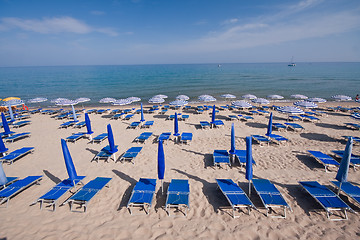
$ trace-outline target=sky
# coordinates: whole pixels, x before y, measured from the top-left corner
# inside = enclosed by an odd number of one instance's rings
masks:
[[[289,62],[293,56],[295,62],[360,62],[360,0],[196,0],[50,0],[0,0],[0,67],[17,66],[95,65],[217,63]]]

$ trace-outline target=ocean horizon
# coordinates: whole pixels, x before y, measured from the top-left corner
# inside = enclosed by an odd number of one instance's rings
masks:
[[[227,93],[233,94],[240,100],[242,95],[250,93],[262,98],[272,94],[277,94],[289,99],[291,94],[301,94],[311,97],[319,97],[331,100],[331,96],[338,94],[348,95],[353,98],[360,92],[360,62],[318,62],[312,63],[300,62],[294,67],[290,67],[285,63],[242,63],[202,64],[162,64],[140,65],[104,65],[82,66],[53,66],[31,67],[0,67],[0,82],[1,98],[16,96],[26,101],[36,97],[45,97],[50,100],[60,97],[75,99],[81,97],[89,97],[91,101],[83,105],[99,105],[100,98],[109,97],[119,99],[133,96],[140,97],[144,103],[155,94],[164,94],[169,97],[166,102],[174,100],[177,95],[182,94],[188,95],[191,101],[197,101],[198,95],[209,94],[222,101],[221,95]],[[41,104],[45,106],[52,105],[49,101]]]

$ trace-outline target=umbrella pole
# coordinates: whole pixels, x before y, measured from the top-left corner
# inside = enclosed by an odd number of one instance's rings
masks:
[[[342,183],[341,181],[339,187],[337,191],[337,195],[339,195],[341,189]]]
[[[161,180],[161,184],[162,194],[163,196],[163,180]]]
[[[249,180],[249,197],[251,194],[251,180]]]

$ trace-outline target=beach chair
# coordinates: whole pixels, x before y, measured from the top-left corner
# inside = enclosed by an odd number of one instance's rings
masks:
[[[127,127],[131,129],[136,129],[140,124],[142,122],[138,121],[134,121],[136,122],[133,122]]]
[[[340,190],[355,201],[359,206],[360,204],[360,187],[354,185],[349,182],[344,182],[341,184],[341,188]],[[337,187],[337,190],[340,186],[340,182],[338,181],[331,181],[331,183]]]
[[[259,109],[257,110],[260,115],[266,115],[270,114],[270,112],[265,110]]]
[[[140,136],[136,137],[134,140],[134,142],[141,143],[145,143],[145,141],[151,137],[153,133],[151,132],[143,132],[145,133],[141,133]]]
[[[182,179],[172,179],[168,188],[167,193],[167,197],[165,207],[165,209],[169,216],[170,216],[170,210],[171,208],[175,208],[179,211],[183,212],[186,217],[187,213],[188,209],[189,211],[189,199],[190,189],[188,180]],[[184,211],[181,211],[182,208],[184,208]]]
[[[294,131],[300,131],[304,130],[304,127],[297,123],[293,123],[285,122],[287,123],[283,123],[285,124],[287,128],[289,128]]]
[[[132,214],[131,208],[139,207],[144,210],[146,214],[149,214],[149,212],[151,208],[156,186],[156,179],[140,178],[133,190],[126,208],[129,210],[130,214]]]
[[[182,114],[179,119],[180,120],[185,121],[189,119],[189,115],[185,114]]]
[[[180,137],[180,143],[184,143],[187,144],[192,141],[193,135],[192,133],[184,132],[183,132]]]
[[[253,120],[254,118],[251,116],[239,114],[238,116],[240,120],[245,121]]]
[[[4,188],[0,191],[0,205],[6,202],[6,208],[8,205],[8,203],[12,197],[18,194],[24,190],[35,184],[38,184],[39,182],[42,178],[42,176],[29,176],[25,178],[17,181],[16,181],[13,183]]]
[[[22,132],[24,133],[20,133],[14,134],[10,136],[5,138],[5,142],[10,142],[14,143],[13,142],[26,137],[30,137],[31,133],[30,135],[30,132]]]
[[[222,167],[220,166],[226,164],[230,166],[231,166],[230,158],[229,154],[227,150],[214,150],[213,155],[213,162],[214,166]]]
[[[263,204],[267,211],[265,216],[269,216],[270,210],[274,211],[275,208],[278,208],[283,209],[283,215],[272,216],[272,217],[277,218],[286,218],[286,209],[288,209],[292,211],[290,207],[285,200],[280,192],[275,186],[275,185],[268,180],[266,179],[252,179],[252,183],[256,192],[260,198]]]
[[[67,128],[74,125],[74,124],[78,122],[76,121],[68,121],[63,123],[58,127],[61,128]]]
[[[108,112],[109,109],[98,109],[100,110],[96,110],[96,114],[102,114]]]
[[[293,115],[289,115],[291,116],[288,116],[288,120],[295,121],[302,121],[302,118],[298,116]]]
[[[215,128],[222,126],[224,126],[224,122],[221,120],[216,120],[210,124],[212,124],[212,127],[217,127]]]
[[[350,163],[351,167],[352,165],[355,171],[357,166],[358,167],[360,164],[360,157],[359,155],[351,154]],[[340,158],[344,157],[343,156],[344,152],[343,150],[333,150],[332,152],[337,156]]]
[[[251,110],[250,109],[249,114],[254,115],[258,115],[259,113],[259,112],[255,110]]]
[[[83,133],[79,132],[81,133],[75,133],[65,139],[67,142],[75,142],[81,138],[82,138],[87,135],[85,134],[87,133]]]
[[[96,113],[97,110],[95,109],[90,109],[86,111],[88,114]]]
[[[29,153],[31,153],[34,149],[34,147],[23,147],[21,148],[16,150],[8,154],[1,158],[0,159],[1,162],[6,162],[10,164],[11,164],[18,159],[24,156]]]
[[[107,162],[109,158],[114,154],[112,153],[110,153],[110,147],[108,144],[107,146],[102,148],[100,151],[92,160],[93,161],[104,160],[106,162]],[[115,145],[115,148],[119,147],[117,146],[119,145]],[[112,159],[115,161],[116,161],[116,159]]]
[[[346,127],[353,130],[360,130],[360,124],[352,123],[345,123]]]
[[[280,135],[274,134],[268,134],[270,135],[266,135],[270,140],[278,144],[285,143],[289,141],[288,139]]]
[[[353,211],[342,199],[333,192],[326,187],[320,184],[316,181],[301,181],[303,182],[299,182],[302,187],[320,204],[322,208],[324,208],[327,214],[327,218],[333,221],[346,220],[348,219],[346,210]],[[331,215],[333,215],[337,212],[343,212],[344,216],[343,217],[339,216],[338,218],[331,218]]]
[[[6,177],[6,183],[4,185],[0,185],[0,190],[9,185],[18,180],[18,177]]]
[[[251,208],[257,209],[255,207],[243,190],[234,182],[230,179],[216,179],[218,187],[226,198],[231,206],[233,211],[233,218],[237,218],[241,216],[238,215],[237,217],[236,212],[237,212],[243,208],[247,208],[248,209],[248,213],[250,216],[250,212]]]
[[[282,130],[286,130],[287,127],[283,124],[279,123],[272,123],[272,127],[274,130],[278,130],[278,131]]]
[[[129,114],[125,116],[124,119],[125,120],[129,120],[135,115],[133,114]]]
[[[167,113],[168,109],[162,109],[159,114],[165,115],[163,114]]]
[[[210,123],[206,121],[200,121],[200,125],[202,129],[210,128]]]
[[[14,128],[18,128],[31,124],[31,121],[26,120],[24,121],[19,121],[12,124],[12,125]]]
[[[257,143],[261,145],[266,144],[264,143],[269,144],[271,140],[269,138],[259,135],[251,135],[252,139]]]
[[[166,133],[161,133],[158,138],[157,141],[161,141],[165,142],[167,139],[168,141],[171,135],[171,132],[164,132]]]
[[[246,150],[235,150],[235,157],[239,162],[240,166],[244,166],[245,168],[246,164]],[[253,165],[256,165],[256,163],[253,158],[252,163],[253,161]]]
[[[327,171],[329,166],[339,166],[340,164],[334,159],[330,156],[321,152],[322,151],[314,151],[308,150],[308,151],[312,156],[314,158],[320,162],[320,163],[324,165],[325,169],[326,173]]]
[[[85,126],[86,126],[86,125],[85,121],[82,121],[77,123],[72,127],[77,128],[81,128]]]
[[[133,160],[135,159],[142,149],[142,147],[132,147],[130,148],[120,157],[118,161],[128,160],[132,162],[134,164]]]
[[[152,125],[153,127],[154,121],[147,121],[140,127],[143,128],[150,128]]]
[[[80,208],[84,207],[84,212],[86,212],[88,204],[99,191],[108,185],[108,184],[112,178],[101,177],[97,177],[86,184],[81,188],[72,196],[66,201],[70,206],[70,211],[73,211],[73,208],[75,204],[81,205],[78,207]]]
[[[37,199],[32,205],[37,204],[35,203],[40,202],[40,209],[42,209],[43,204],[50,204],[46,207],[53,207],[53,211],[55,211],[57,202],[61,197],[73,189],[79,184],[83,184],[80,182],[86,177],[84,176],[77,176],[73,183],[70,179],[66,179],[62,181],[49,190],[49,191]]]
[[[97,136],[93,138],[91,142],[94,143],[100,143],[108,137],[108,134],[107,133],[104,133],[100,134]]]
[[[118,120],[118,119],[123,117],[125,114],[126,113],[120,113],[113,115],[111,118],[111,119]]]
[[[227,118],[227,120],[232,121],[239,120],[239,117],[236,115],[228,115]]]
[[[300,115],[303,119],[304,120],[311,122],[316,122],[320,121],[320,119],[316,117],[309,115],[301,114],[303,115]]]

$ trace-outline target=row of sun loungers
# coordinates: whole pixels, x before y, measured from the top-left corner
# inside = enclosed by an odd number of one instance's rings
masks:
[[[0,158],[0,162],[5,163],[11,164],[15,161],[24,156],[30,153],[34,150],[34,147],[22,147],[22,148],[15,150]]]
[[[213,155],[213,165],[216,166],[221,167],[224,165],[232,166],[231,165],[230,153],[226,150],[214,150]],[[235,154],[234,155],[235,159],[239,162],[240,166],[245,166],[246,162],[246,150],[235,150]],[[253,164],[256,165],[255,161],[253,159]]]

